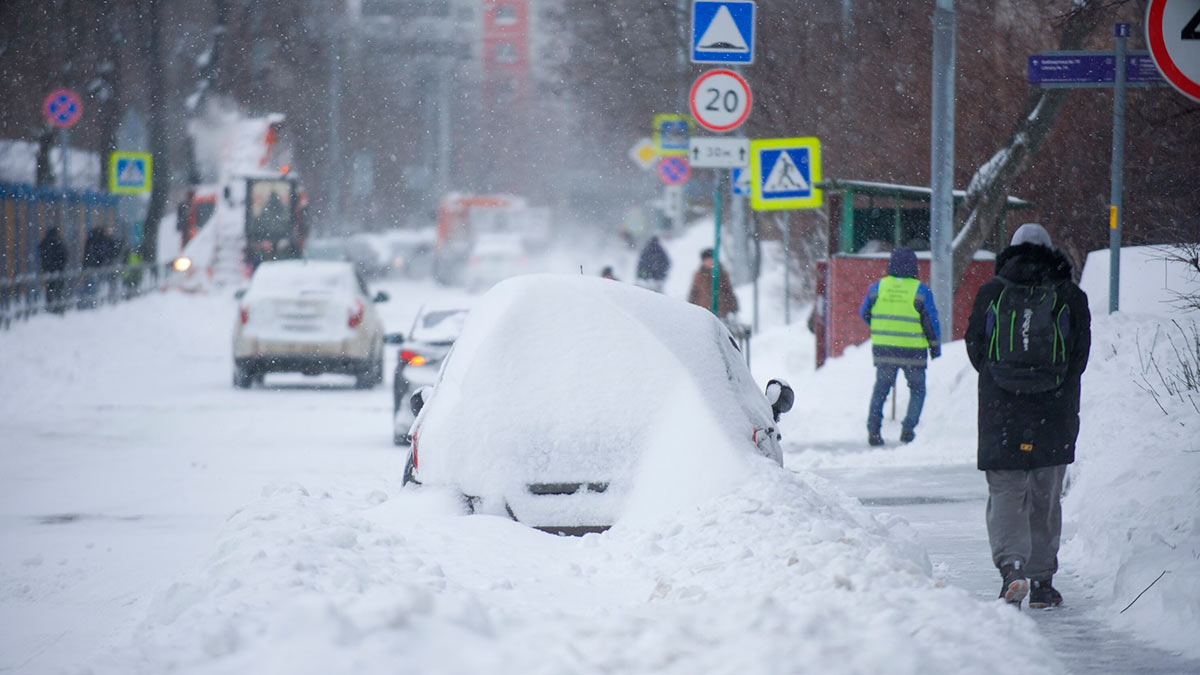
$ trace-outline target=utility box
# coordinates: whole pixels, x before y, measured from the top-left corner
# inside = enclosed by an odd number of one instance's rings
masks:
[[[929,213],[926,205],[930,200],[929,188],[857,181],[831,180],[817,184],[825,191],[830,203],[830,248],[828,258],[816,263],[816,298],[811,327],[816,337],[816,364],[819,368],[827,359],[841,356],[847,347],[867,342],[870,336],[869,326],[859,317],[859,309],[869,286],[886,275],[891,249],[902,245],[917,251],[919,280],[930,286]],[[963,338],[974,299],[979,287],[994,276],[995,253],[981,249],[968,267],[953,300],[954,326],[947,326],[942,316],[942,340]],[[1007,228],[1002,228],[991,241],[991,248],[998,251],[1007,241]],[[1030,208],[1028,202],[1009,196],[1006,210]],[[966,197],[962,191],[954,191],[956,203]]]

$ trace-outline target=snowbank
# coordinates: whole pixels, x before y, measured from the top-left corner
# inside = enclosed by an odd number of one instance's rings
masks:
[[[1186,363],[1200,373],[1199,313],[1180,313],[1170,302],[1175,293],[1197,288],[1198,282],[1182,265],[1163,266],[1160,251],[1147,247],[1122,250],[1122,306],[1130,310],[1107,316],[1108,252],[1090,254],[1081,285],[1088,294],[1093,315],[1091,359],[1082,384],[1081,423],[1077,460],[1068,473],[1068,491],[1064,501],[1064,542],[1061,554],[1062,573],[1078,575],[1094,594],[1102,619],[1167,649],[1194,657],[1200,654],[1200,557],[1200,390],[1185,390],[1171,396],[1167,383],[1181,380]],[[798,468],[975,464],[977,376],[960,341],[944,345],[942,358],[929,362],[927,399],[915,443],[873,450],[866,445],[865,419],[874,375],[869,344],[854,347],[816,371],[812,365],[813,338],[802,326],[792,325],[763,332],[754,339],[754,371],[758,381],[775,375],[787,378],[796,389],[796,405],[782,421],[787,467]],[[891,400],[885,409],[884,439],[897,438],[899,422],[888,419]],[[899,384],[896,417],[903,417],[908,398],[906,386]],[[1162,578],[1122,615],[1121,611],[1161,574]]]

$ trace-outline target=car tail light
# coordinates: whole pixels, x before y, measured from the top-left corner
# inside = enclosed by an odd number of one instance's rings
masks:
[[[527,263],[528,260],[526,256],[520,256],[518,259],[518,263],[523,265]]]
[[[468,262],[472,265],[478,264],[480,261],[480,257],[476,256],[474,256],[469,258]]]
[[[418,430],[413,431],[411,444],[412,450],[413,468],[418,470],[419,466],[418,445],[419,428]]]
[[[248,309],[246,306],[242,306],[239,308],[240,320],[241,324],[244,325],[248,322]]]
[[[426,358],[417,352],[409,350],[401,350],[400,357],[403,362],[410,365],[419,366],[426,364],[428,362]]]
[[[364,315],[364,308],[363,303],[359,300],[355,300],[355,307],[348,319],[348,326],[351,328],[356,328],[362,323]]]

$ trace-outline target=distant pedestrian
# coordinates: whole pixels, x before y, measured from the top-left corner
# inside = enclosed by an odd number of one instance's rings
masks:
[[[615,276],[614,270],[612,266],[605,266],[602,270],[600,276],[605,279],[614,280],[618,280]]]
[[[1063,253],[1053,249],[1049,235],[1040,225],[1029,223],[1018,228],[1009,247],[997,255],[995,277],[980,288],[974,301],[965,339],[968,356],[978,373],[978,468],[986,472],[989,494],[986,519],[993,561],[1003,577],[1000,597],[1018,607],[1028,593],[1030,609],[1061,605],[1063,596],[1052,586],[1061,534],[1061,495],[1066,466],[1073,462],[1079,425],[1081,378],[1087,364],[1091,344],[1090,319],[1086,294],[1072,281],[1072,265]]]
[[[891,252],[887,275],[869,287],[860,307],[860,317],[870,325],[873,358],[876,369],[876,380],[870,401],[867,425],[869,445],[884,445],[881,433],[884,403],[896,380],[898,370],[903,370],[909,391],[909,401],[900,436],[901,442],[908,443],[915,439],[915,428],[918,424],[926,392],[926,376],[927,356],[935,359],[940,356],[940,328],[938,314],[931,289],[917,279],[918,265],[915,252],[909,248],[896,248]]]
[[[714,257],[712,248],[705,248],[700,255],[701,264],[694,275],[688,299],[689,302],[711,310],[712,304]],[[733,290],[730,278],[722,266],[718,271],[718,286],[716,315],[721,318],[725,318],[737,313],[739,308],[737,298]]]
[[[60,313],[64,311],[64,297],[65,279],[62,277],[68,261],[68,251],[61,235],[61,229],[57,226],[51,226],[38,245],[39,266],[42,274],[49,277],[46,281],[46,307],[51,311]]]
[[[671,265],[670,259],[662,245],[657,235],[652,235],[643,248],[639,257],[636,274],[638,284],[656,291],[661,292]]]

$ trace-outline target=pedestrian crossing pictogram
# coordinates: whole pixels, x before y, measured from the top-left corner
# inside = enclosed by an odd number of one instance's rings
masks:
[[[752,141],[750,162],[751,204],[755,210],[771,210],[816,208],[821,206],[822,200],[821,190],[816,187],[820,180],[820,145],[818,139],[811,137],[785,139],[762,139]]]

